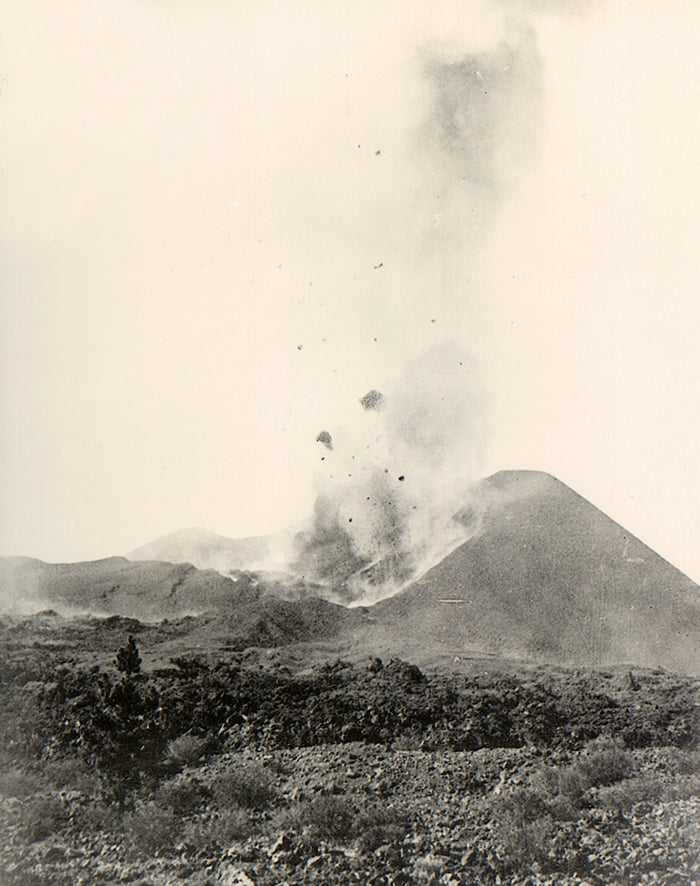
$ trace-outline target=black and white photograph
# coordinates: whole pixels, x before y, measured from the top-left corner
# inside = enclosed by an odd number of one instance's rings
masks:
[[[0,885],[18,886],[699,886],[700,871],[700,2],[680,0],[5,0],[0,25]]]

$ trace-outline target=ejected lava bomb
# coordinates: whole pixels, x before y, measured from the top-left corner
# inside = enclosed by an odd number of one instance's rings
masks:
[[[331,434],[327,430],[322,430],[316,438],[316,442],[320,442],[329,450],[333,451],[333,443]]]
[[[360,399],[360,403],[365,410],[381,410],[385,401],[384,395],[379,391],[375,389],[371,389]]]

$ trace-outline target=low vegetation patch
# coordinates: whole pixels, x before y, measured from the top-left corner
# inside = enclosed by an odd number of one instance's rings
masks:
[[[274,798],[274,791],[272,787],[270,777],[264,768],[256,763],[247,763],[217,776],[216,780],[211,784],[210,791],[212,798],[218,808],[225,809],[236,808],[261,810],[270,806]]]
[[[372,660],[367,668],[336,661],[303,675],[247,667],[244,655],[214,665],[195,659],[173,661],[171,668],[145,672],[133,641],[112,669],[86,668],[32,654],[0,663],[0,747],[0,832],[0,882],[77,884],[82,876],[168,881],[210,886],[243,873],[259,886],[351,883],[527,884],[681,884],[697,879],[697,822],[700,818],[696,681],[659,672],[630,689],[623,680],[591,672],[543,672],[526,680],[498,674],[472,678],[425,674],[408,662]]]

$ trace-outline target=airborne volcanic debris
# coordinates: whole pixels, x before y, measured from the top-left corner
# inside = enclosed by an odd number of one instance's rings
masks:
[[[323,430],[316,436],[316,441],[321,443],[329,450],[333,451],[333,443],[331,434],[327,430]]]
[[[372,389],[365,394],[359,401],[364,410],[375,410],[379,411],[383,408],[385,401],[384,395],[379,391],[375,389]]]

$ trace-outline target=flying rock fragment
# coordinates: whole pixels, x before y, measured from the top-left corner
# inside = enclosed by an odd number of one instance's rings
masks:
[[[333,451],[333,443],[331,434],[327,430],[322,430],[316,438],[316,442],[320,442],[329,450]]]
[[[360,399],[360,403],[365,410],[381,410],[384,404],[385,398],[381,392],[375,389],[371,389]]]

